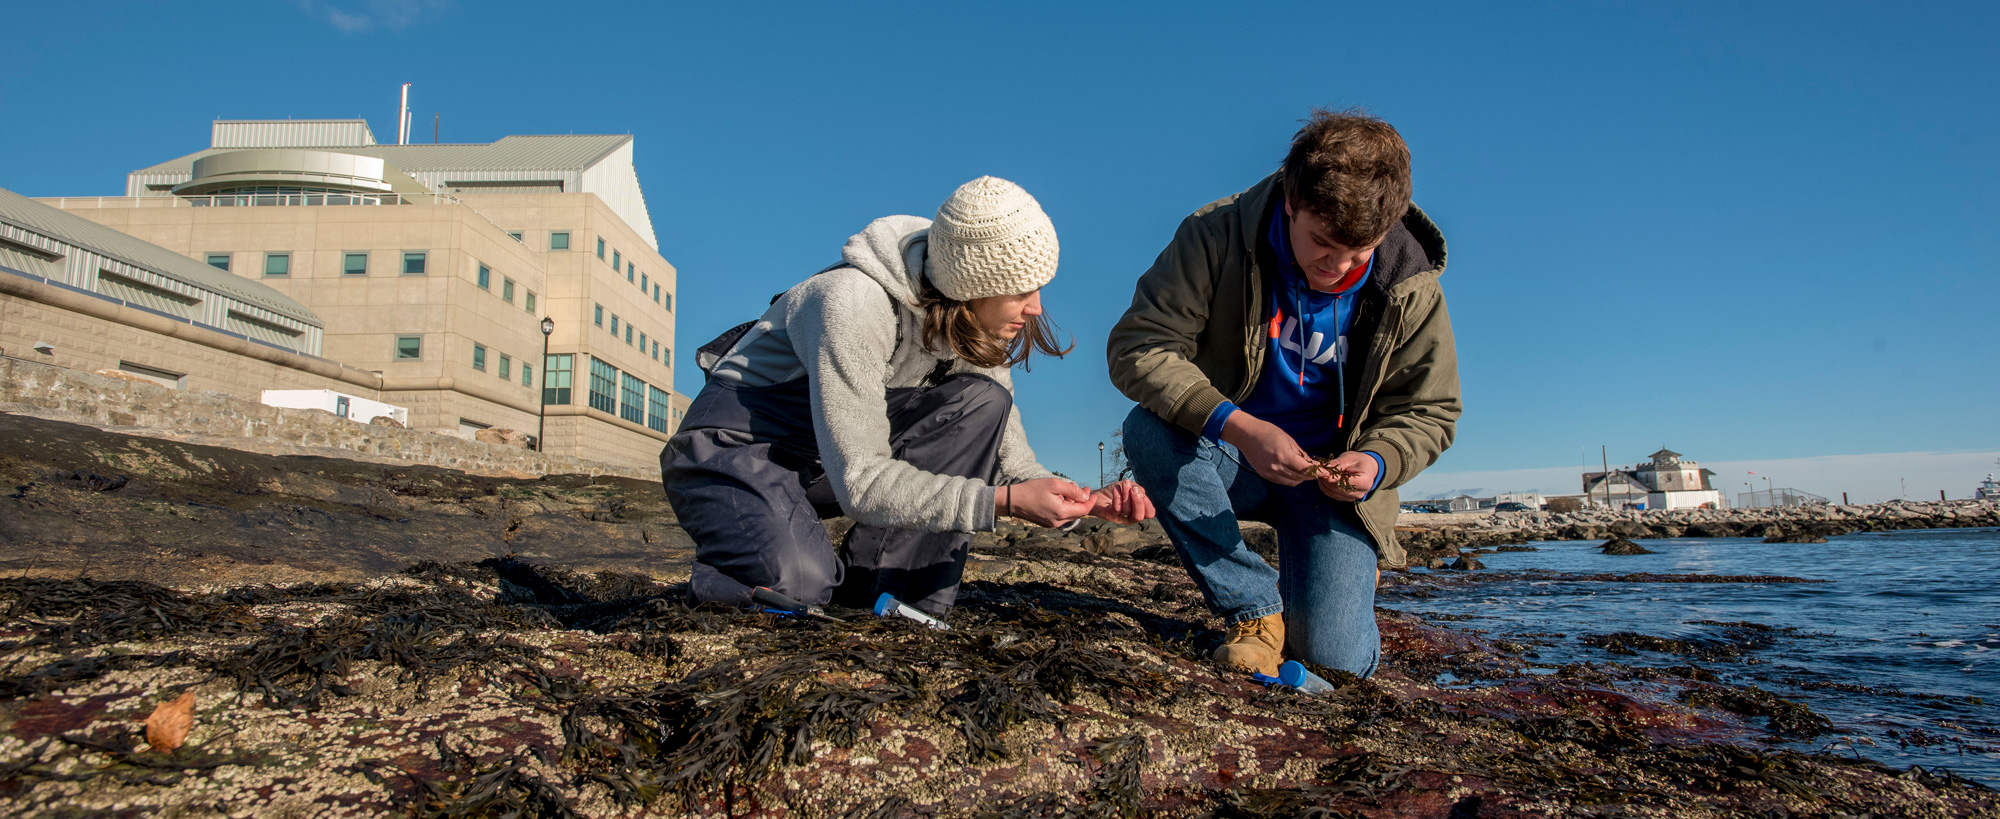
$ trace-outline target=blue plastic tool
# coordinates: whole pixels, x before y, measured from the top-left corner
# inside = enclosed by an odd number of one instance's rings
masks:
[[[1287,661],[1281,665],[1277,681],[1282,684],[1292,687],[1304,693],[1313,694],[1331,693],[1337,690],[1332,684],[1308,670],[1298,661]]]
[[[877,599],[873,611],[877,617],[900,616],[915,621],[935,630],[950,630],[945,623],[901,601],[888,593],[882,593]]]

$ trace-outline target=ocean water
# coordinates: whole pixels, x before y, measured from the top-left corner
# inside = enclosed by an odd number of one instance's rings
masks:
[[[1899,768],[1914,764],[1948,768],[1967,778],[2000,788],[2000,528],[1862,533],[1831,538],[1828,544],[1766,544],[1754,539],[1684,539],[1638,541],[1657,555],[1600,555],[1597,542],[1537,542],[1537,551],[1483,555],[1487,573],[1442,572],[1434,589],[1421,580],[1406,589],[1385,588],[1378,602],[1384,608],[1457,619],[1449,625],[1530,644],[1537,655],[1532,662],[1551,667],[1577,661],[1663,666],[1696,664],[1732,684],[1753,685],[1810,707],[1835,725],[1821,737],[1787,743],[1800,750],[1860,754]],[[1683,639],[1740,655],[1706,660],[1649,649],[1626,655],[1585,643],[1585,638],[1619,632]],[[1828,581],[1823,583],[1668,583],[1579,580],[1608,573],[1774,575]]]

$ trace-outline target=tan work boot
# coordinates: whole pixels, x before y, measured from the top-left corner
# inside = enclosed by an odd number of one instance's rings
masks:
[[[1241,621],[1231,625],[1227,640],[1215,649],[1211,656],[1215,661],[1234,668],[1275,677],[1279,672],[1285,640],[1285,627],[1281,612],[1254,619]]]

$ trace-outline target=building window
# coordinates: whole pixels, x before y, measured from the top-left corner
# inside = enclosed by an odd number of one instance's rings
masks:
[[[518,242],[524,243],[524,232],[520,231],[509,231],[508,235]]]
[[[625,420],[644,425],[646,414],[646,391],[649,385],[629,373],[624,373],[622,378],[620,416]]]
[[[624,337],[624,342],[630,345],[633,343],[633,326],[628,323],[625,328]]]
[[[395,360],[419,360],[421,356],[421,335],[398,335],[395,341],[395,351],[394,356]]]
[[[502,296],[505,301],[511,304],[514,300],[515,282],[511,279],[503,279]]]
[[[593,323],[597,326],[602,327],[604,322],[604,308],[600,305],[594,305],[594,314]]]
[[[658,283],[655,283],[652,288],[652,296],[656,303],[661,302],[661,289]]]
[[[532,365],[524,363],[521,366],[521,385],[525,387],[532,387]]]
[[[669,432],[669,392],[649,385],[647,425],[654,430],[662,432]]]
[[[512,364],[511,358],[505,354],[500,354],[498,361],[498,365],[496,373],[499,378],[506,379],[511,378],[512,374],[511,364]]]
[[[489,266],[480,263],[477,267],[477,276],[476,280],[477,286],[483,289],[490,289],[490,284],[491,272]]]
[[[531,314],[536,311],[537,303],[537,299],[536,294],[532,291],[526,291],[524,298],[524,309]]]
[[[475,369],[482,371],[486,369],[487,348],[482,345],[475,344],[473,348],[472,365]]]
[[[640,289],[642,290],[642,294],[646,293],[650,288],[648,276],[647,274],[640,274]]]
[[[670,347],[663,350],[662,361],[665,365],[672,367],[672,351]]]
[[[211,266],[226,272],[230,269],[231,256],[228,254],[208,254],[206,258],[207,263]]]
[[[285,253],[265,253],[264,276],[269,277],[288,277],[290,272],[290,253]]]
[[[604,257],[606,252],[606,242],[602,237],[598,237],[596,244],[596,255],[601,261]]]
[[[602,359],[592,357],[590,362],[591,366],[588,399],[590,408],[609,413],[616,413],[616,395],[618,371]]]
[[[639,341],[638,346],[643,351],[647,348],[647,335],[642,331],[639,335]]]
[[[544,402],[554,405],[570,405],[572,398],[573,354],[552,354],[545,359],[544,376]]]
[[[570,233],[566,231],[552,232],[549,235],[549,249],[552,251],[566,251],[570,249]]]
[[[404,252],[403,257],[402,275],[426,275],[427,252],[418,251],[416,252]]]
[[[350,252],[343,255],[342,276],[367,276],[368,253],[364,252]]]
[[[610,319],[610,324],[609,328],[611,333],[615,336],[619,333],[620,320],[614,313]]]
[[[633,281],[636,273],[636,266],[633,264],[628,262],[626,266],[626,270],[628,281],[628,283]]]
[[[612,260],[611,265],[614,269],[616,271],[623,267],[622,258],[621,254],[617,250],[612,250]]]
[[[664,301],[663,303],[668,312],[672,312],[673,308],[673,297],[670,293],[664,295]]]
[[[651,356],[654,360],[658,361],[660,357],[660,346],[657,340],[652,343]]]

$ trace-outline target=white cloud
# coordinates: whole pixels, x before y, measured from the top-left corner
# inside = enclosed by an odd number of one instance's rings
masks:
[[[297,0],[298,7],[309,15],[323,19],[344,33],[353,34],[379,29],[397,32],[416,24],[428,17],[439,16],[453,8],[453,0],[344,0],[338,3],[327,0]]]
[[[1714,485],[1733,501],[1736,495],[1749,491],[1744,482],[1753,480],[1757,490],[1763,490],[1766,475],[1776,487],[1793,488],[1839,501],[1844,491],[1853,503],[1882,501],[1906,496],[1916,500],[1936,498],[1941,489],[1952,499],[1968,498],[1975,484],[1987,473],[2000,473],[2000,451],[1971,451],[1963,452],[1913,452],[1823,456],[1804,458],[1703,462],[1699,465],[1715,472]],[[1402,488],[1405,499],[1455,496],[1461,493],[1485,496],[1508,491],[1537,491],[1549,494],[1574,494],[1581,491],[1581,468],[1569,466],[1526,469],[1422,473]]]

